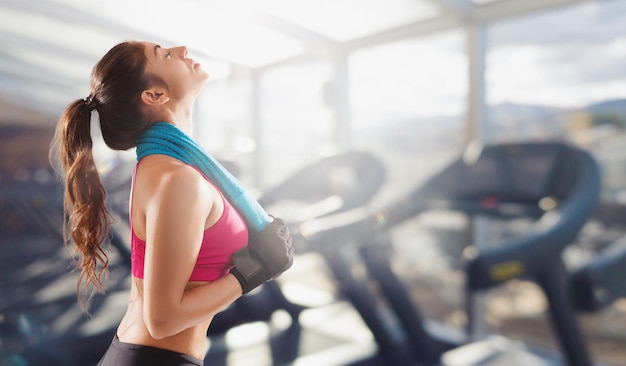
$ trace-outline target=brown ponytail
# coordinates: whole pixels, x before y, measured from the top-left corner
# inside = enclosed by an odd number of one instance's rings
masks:
[[[72,239],[74,243],[72,257],[80,256],[77,267],[81,271],[77,286],[77,293],[81,307],[86,311],[86,306],[93,295],[93,289],[103,292],[104,288],[103,280],[108,272],[108,258],[101,245],[107,238],[111,223],[111,218],[106,206],[106,192],[96,168],[92,151],[91,125],[90,120],[92,109],[97,112],[103,139],[108,147],[115,150],[126,150],[136,146],[136,140],[153,122],[143,109],[140,99],[141,92],[156,84],[164,84],[162,79],[147,72],[147,62],[144,44],[130,41],[118,44],[111,48],[93,68],[91,76],[91,92],[88,98],[77,100],[70,104],[60,119],[57,127],[56,136],[50,151],[54,166],[54,155],[59,157],[61,174],[65,179],[65,193],[64,206],[66,220],[64,224],[64,240]]]
[[[85,310],[88,303],[95,292],[87,290],[94,288],[100,292],[104,291],[103,279],[108,272],[108,258],[101,245],[108,235],[111,219],[106,206],[106,193],[95,164],[92,152],[91,123],[91,113],[90,108],[84,100],[80,99],[70,105],[60,119],[56,133],[56,138],[61,167],[65,180],[65,190],[64,209],[66,221],[64,225],[64,238],[67,244],[70,238],[74,244],[72,252],[72,256],[79,254],[81,259],[77,264],[80,274],[77,286],[77,290],[80,305]]]

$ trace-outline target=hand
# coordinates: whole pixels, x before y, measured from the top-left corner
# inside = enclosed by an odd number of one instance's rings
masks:
[[[264,230],[257,232],[250,232],[248,246],[241,249],[233,254],[233,260],[234,268],[230,271],[237,279],[241,285],[243,294],[248,292],[269,280],[273,280],[289,268],[290,268],[293,262],[293,254],[292,237],[283,219],[275,218]]]

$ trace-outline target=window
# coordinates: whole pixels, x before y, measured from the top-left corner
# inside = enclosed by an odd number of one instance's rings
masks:
[[[354,148],[371,150],[382,158],[388,169],[388,181],[394,183],[388,189],[392,199],[400,192],[411,189],[450,159],[460,153],[463,146],[465,114],[468,82],[467,81],[468,65],[465,49],[464,35],[459,29],[446,33],[400,41],[355,52],[349,59],[350,98],[352,137]]]
[[[592,2],[495,23],[487,29],[488,51],[486,57],[486,91],[488,108],[484,139],[489,142],[534,139],[563,139],[590,149],[604,165],[605,177],[604,200],[625,202],[626,182],[626,155],[615,151],[626,151],[626,29],[626,2]]]
[[[266,187],[280,182],[297,169],[327,154],[335,151],[336,145],[333,137],[334,125],[333,111],[327,96],[327,88],[333,73],[328,62],[314,60],[268,70],[260,78],[260,103],[261,107],[260,126],[262,146],[258,149],[262,160],[262,185]]]

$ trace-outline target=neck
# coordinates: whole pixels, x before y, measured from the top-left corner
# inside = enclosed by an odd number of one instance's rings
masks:
[[[181,119],[183,118],[173,118],[170,122],[186,133],[187,135],[192,136],[193,130],[193,125],[192,121],[191,114],[187,118]]]
[[[171,108],[173,107],[167,108],[163,116],[160,120],[171,123],[180,129],[188,135],[192,137],[193,127],[192,109],[193,105],[192,105],[185,107],[180,106],[177,108]]]

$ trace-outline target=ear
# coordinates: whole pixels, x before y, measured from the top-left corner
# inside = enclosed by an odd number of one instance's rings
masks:
[[[141,93],[141,98],[144,103],[149,106],[157,106],[162,105],[167,102],[170,98],[167,92],[164,88],[158,87],[152,87],[145,90]]]

